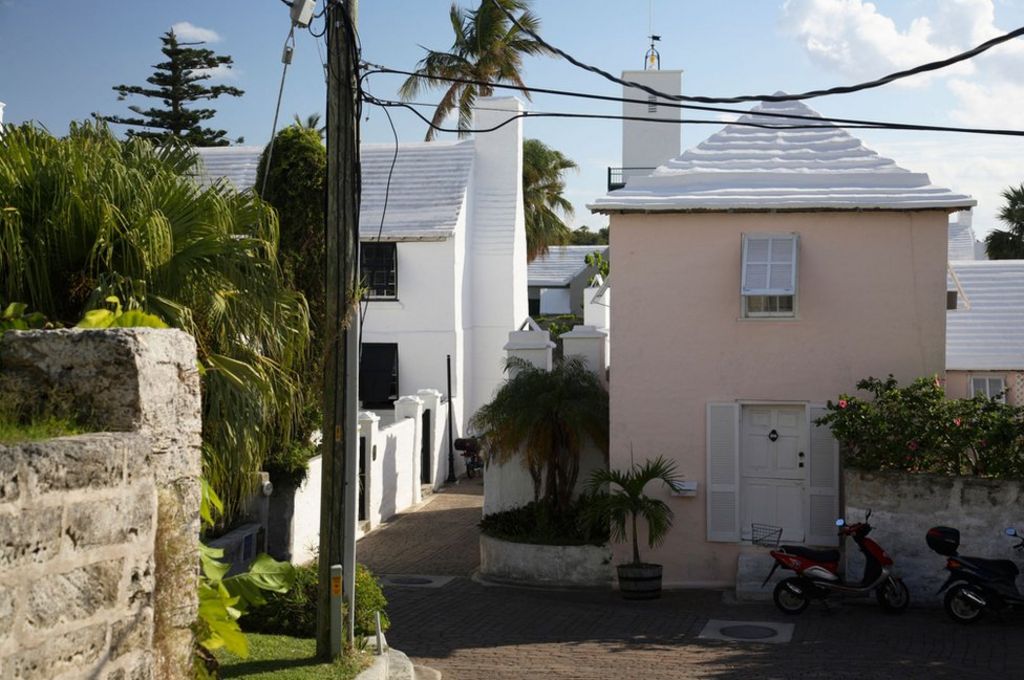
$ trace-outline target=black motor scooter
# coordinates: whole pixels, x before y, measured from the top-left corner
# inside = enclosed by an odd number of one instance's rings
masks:
[[[980,618],[986,610],[1002,612],[1014,607],[1024,606],[1024,597],[1016,587],[1016,578],[1020,572],[1018,567],[1013,561],[1005,559],[989,559],[959,555],[960,533],[956,528],[932,527],[927,533],[926,540],[929,547],[939,554],[947,557],[946,569],[951,573],[938,592],[946,591],[944,606],[947,613],[954,621],[964,624],[972,623]],[[1021,540],[1013,548],[1019,552],[1024,550],[1024,536],[1012,527],[1005,530],[1007,536]]]

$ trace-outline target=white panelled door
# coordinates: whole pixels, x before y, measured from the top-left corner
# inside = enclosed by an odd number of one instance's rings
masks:
[[[801,406],[743,406],[741,410],[739,463],[740,481],[740,513],[743,538],[750,538],[751,523],[763,523],[783,527],[783,540],[802,543],[806,536],[805,494],[807,475],[807,430],[806,409]]]

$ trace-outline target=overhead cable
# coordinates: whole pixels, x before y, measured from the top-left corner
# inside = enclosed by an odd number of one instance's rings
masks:
[[[491,0],[492,4],[502,12],[517,27],[547,49],[579,68],[589,71],[615,83],[635,88],[667,100],[726,104],[759,101],[779,102],[804,100],[824,96],[850,93],[879,87],[907,77],[941,69],[972,58],[1000,44],[1024,35],[1024,26],[980,44],[971,49],[946,59],[930,62],[908,69],[889,74],[877,79],[856,84],[809,91],[797,94],[745,95],[730,97],[714,97],[687,95],[677,95],[662,92],[644,84],[617,77],[593,65],[582,62],[563,50],[549,43],[533,30],[519,22],[516,17],[496,0]]]

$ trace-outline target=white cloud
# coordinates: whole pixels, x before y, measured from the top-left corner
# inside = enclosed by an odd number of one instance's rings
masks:
[[[237,69],[224,65],[219,65],[215,67],[207,69],[196,69],[193,73],[201,75],[209,75],[211,80],[226,81],[235,81],[239,79],[240,73]]]
[[[987,84],[959,79],[953,79],[947,85],[958,101],[958,107],[950,113],[951,119],[965,126],[1024,129],[1024,85],[1000,80]]]
[[[171,28],[181,42],[199,42],[213,43],[221,41],[221,36],[214,30],[196,26],[188,21],[173,24]]]

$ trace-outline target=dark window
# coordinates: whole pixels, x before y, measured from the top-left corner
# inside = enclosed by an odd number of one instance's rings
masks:
[[[361,353],[359,384],[359,397],[365,408],[391,408],[398,397],[398,345],[393,343],[363,343]]]
[[[397,255],[395,243],[361,243],[360,252],[360,264],[362,278],[368,289],[367,294],[369,298],[397,298]]]
[[[955,289],[951,291],[947,291],[946,308],[948,310],[956,310],[958,307],[958,293]]]
[[[531,317],[536,318],[540,313],[540,298],[530,298],[528,301],[528,313]]]

